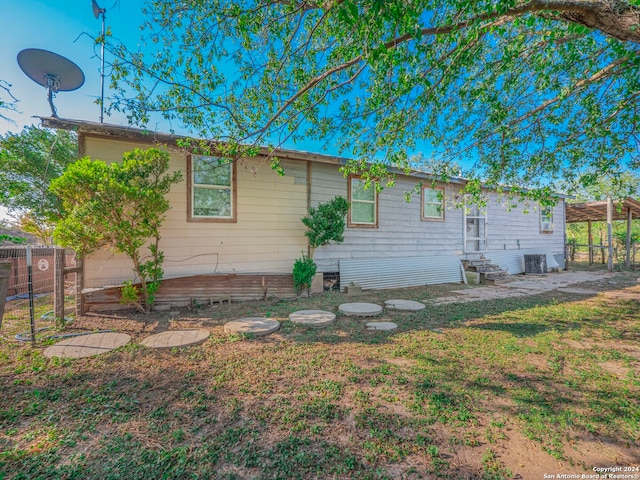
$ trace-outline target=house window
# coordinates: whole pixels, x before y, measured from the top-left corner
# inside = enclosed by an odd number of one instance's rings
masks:
[[[190,160],[189,183],[189,221],[235,222],[235,164],[227,159],[209,156],[193,155]]]
[[[421,220],[444,220],[444,193],[443,189],[436,189],[424,186],[422,188],[422,197]]]
[[[371,183],[365,190],[366,181],[357,176],[349,177],[349,206],[348,226],[354,227],[377,228],[377,195],[375,183]]]
[[[552,207],[541,207],[540,212],[541,233],[552,233],[554,229],[553,218],[553,211]]]

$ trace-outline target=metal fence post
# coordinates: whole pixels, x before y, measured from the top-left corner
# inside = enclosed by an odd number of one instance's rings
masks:
[[[84,285],[84,269],[83,260],[80,256],[76,255],[76,316],[80,316],[84,314],[85,307],[84,306],[84,298],[82,292]]]
[[[12,262],[6,261],[0,261],[0,329],[2,326],[2,320],[4,313],[5,306],[7,293],[10,280],[10,276],[12,269]]]
[[[31,246],[27,244],[26,249],[26,258],[28,282],[28,295],[29,299],[30,319],[31,339],[32,345],[35,345],[35,334],[36,336],[35,327],[35,316],[34,295],[33,282],[32,261],[32,257]]]

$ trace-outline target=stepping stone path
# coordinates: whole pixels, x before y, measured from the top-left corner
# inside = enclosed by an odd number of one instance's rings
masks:
[[[142,345],[152,348],[162,348],[185,347],[193,346],[202,343],[210,336],[210,332],[205,329],[182,329],[178,330],[170,330],[158,333],[150,336],[141,341]]]
[[[399,299],[385,300],[385,306],[390,309],[406,311],[417,311],[425,309],[425,304],[416,301]]]
[[[368,303],[347,303],[341,304],[338,308],[341,313],[345,315],[360,317],[370,317],[378,315],[382,312],[382,307],[376,304]]]
[[[67,338],[49,347],[44,351],[44,355],[48,357],[77,358],[82,358],[106,353],[127,344],[132,339],[129,335],[121,333],[109,332],[98,333]]]
[[[331,312],[319,310],[301,310],[291,313],[289,316],[290,321],[299,324],[309,326],[315,328],[324,328],[333,323],[337,316]]]
[[[391,331],[397,329],[398,325],[392,322],[367,322],[366,325],[368,330]]]
[[[238,334],[252,334],[256,336],[265,336],[276,331],[280,328],[280,323],[277,321],[272,319],[261,317],[249,317],[229,322],[224,325],[224,329],[227,333]]]

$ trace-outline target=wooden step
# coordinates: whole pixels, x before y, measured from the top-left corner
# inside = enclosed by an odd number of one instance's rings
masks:
[[[502,269],[499,265],[491,264],[487,264],[485,265],[481,265],[468,267],[466,270],[469,271],[474,271],[480,273],[485,273],[498,272],[502,270]]]
[[[467,270],[473,268],[475,268],[481,266],[490,265],[492,260],[488,259],[475,259],[471,260],[467,259],[466,260],[462,260],[462,263],[466,271]]]
[[[500,269],[499,271],[495,271],[483,274],[482,272],[480,275],[480,283],[488,285],[496,285],[510,282],[515,280],[511,276],[506,269]]]

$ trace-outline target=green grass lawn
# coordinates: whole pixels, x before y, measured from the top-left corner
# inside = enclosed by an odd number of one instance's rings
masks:
[[[628,465],[640,455],[640,303],[550,292],[534,296],[435,306],[413,313],[383,313],[382,318],[399,324],[394,334],[366,331],[363,320],[340,316],[336,324],[324,330],[305,329],[286,320],[290,311],[318,307],[333,310],[349,297],[336,293],[289,302],[237,304],[161,317],[119,316],[85,317],[76,323],[94,328],[117,328],[135,337],[132,343],[107,355],[79,360],[46,359],[43,344],[34,347],[0,339],[0,479],[63,479],[332,478],[476,478],[481,479],[542,478],[542,473],[590,473],[593,465]],[[148,349],[135,343],[156,328],[202,326],[213,332],[208,341],[198,347],[160,351]],[[221,324],[239,316],[265,315],[282,321],[281,331],[266,338],[246,338],[224,334]],[[447,293],[445,286],[368,294],[356,300],[381,303],[386,298],[430,299]],[[636,283],[632,275],[622,274],[612,289]]]

